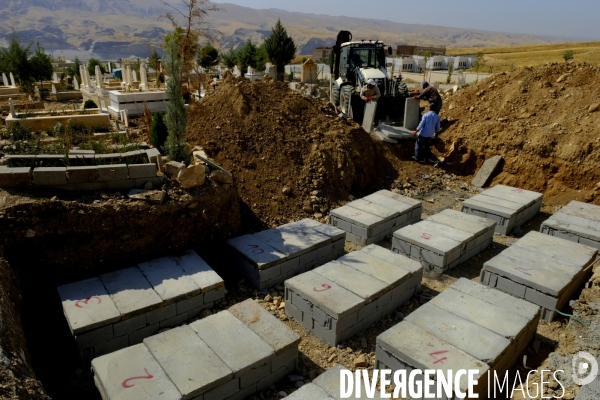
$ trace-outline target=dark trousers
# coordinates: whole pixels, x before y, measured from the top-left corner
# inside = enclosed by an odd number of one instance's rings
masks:
[[[415,145],[415,159],[420,160],[429,161],[431,157],[430,145],[433,138],[427,137],[418,136]]]
[[[441,98],[439,98],[435,101],[430,103],[430,110],[435,112],[435,113],[439,115],[439,113],[442,107],[442,102]]]

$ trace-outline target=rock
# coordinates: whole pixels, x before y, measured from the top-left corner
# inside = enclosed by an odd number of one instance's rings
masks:
[[[454,108],[454,104],[450,104],[448,108],[450,109],[448,110],[453,110]]]
[[[274,298],[273,303],[275,306],[279,306],[280,303],[281,305],[281,300],[279,299],[275,299]]]
[[[229,184],[233,183],[233,178],[232,174],[226,171],[222,170],[216,170],[211,173],[210,178],[211,180],[223,183]]]
[[[334,361],[336,358],[336,354],[332,354],[328,359],[328,363],[329,361],[330,363]]]
[[[300,375],[292,374],[294,375],[288,375],[287,378],[292,382],[304,381],[304,377]]]
[[[363,348],[367,348],[367,340],[365,338],[361,338],[361,347]]]
[[[368,367],[368,363],[365,356],[363,355],[361,355],[355,359],[354,362],[355,367],[360,368],[364,368]]]
[[[200,318],[204,318],[208,316],[212,315],[212,314],[211,310],[207,309],[204,309],[200,314]]]
[[[300,388],[306,384],[302,381],[297,381],[296,383],[295,381],[295,386],[298,388]]]
[[[314,216],[316,219],[321,219],[323,216],[323,214],[321,213],[315,213]]]
[[[169,161],[164,165],[166,173],[172,176],[178,176],[179,172],[185,169],[185,164],[174,161]]]
[[[282,192],[285,195],[291,195],[292,191],[291,188],[290,188],[286,186],[287,187],[283,187]]]
[[[562,75],[558,78],[556,82],[559,83],[564,81],[568,76],[572,76],[572,73],[568,73],[563,75]]]
[[[278,397],[280,398],[284,398],[288,396],[288,394],[287,393],[283,391],[279,391],[277,394]]]
[[[426,174],[424,174],[422,175],[423,179],[424,179],[426,180],[430,178],[430,175]]]
[[[265,296],[264,301],[267,302],[271,302],[273,299],[271,295],[269,294]]]
[[[144,189],[148,190],[152,190],[153,188],[153,183],[150,181],[149,181],[145,183],[144,188]]]
[[[285,302],[283,301],[279,304],[278,308],[280,309],[284,309],[285,307]]]
[[[303,211],[307,213],[313,213],[313,210],[311,206],[309,205],[304,205],[303,207]]]
[[[188,189],[201,186],[205,181],[205,169],[203,165],[190,165],[189,167],[179,172],[177,179],[178,179],[183,189]]]
[[[310,193],[312,197],[313,196],[317,196],[321,193],[320,192],[319,190],[315,190]]]
[[[310,372],[309,370],[308,376],[311,381],[315,379],[316,379],[317,375],[317,370],[311,370]]]
[[[597,103],[593,104],[589,107],[588,112],[591,113],[599,110],[600,108],[600,103]]]
[[[139,200],[146,201],[152,204],[161,204],[165,201],[166,197],[166,191],[158,191],[156,190],[152,191],[140,189],[133,189],[127,194],[128,198],[135,200]]]

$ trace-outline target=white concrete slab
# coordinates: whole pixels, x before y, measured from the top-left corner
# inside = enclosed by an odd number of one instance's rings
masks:
[[[108,292],[115,305],[121,314],[123,319],[149,311],[161,305],[162,301],[160,297],[154,290],[146,278],[137,267],[133,267],[102,275],[100,278]]]

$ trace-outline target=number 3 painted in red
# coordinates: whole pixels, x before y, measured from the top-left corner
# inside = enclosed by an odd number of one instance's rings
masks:
[[[319,292],[323,292],[332,288],[330,285],[326,284],[322,284],[321,287],[325,288],[323,289],[317,289],[315,286],[314,291]]]

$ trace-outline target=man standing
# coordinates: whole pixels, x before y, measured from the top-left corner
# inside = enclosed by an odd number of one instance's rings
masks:
[[[440,118],[438,114],[430,108],[430,110],[425,114],[417,128],[413,133],[417,138],[415,146],[415,155],[411,159],[419,162],[421,160],[434,162],[430,159],[431,153],[430,148],[432,139],[436,133],[440,131]]]
[[[410,97],[409,92],[407,85],[403,80],[403,77],[404,76],[400,75],[397,77],[398,81],[397,89],[398,91],[398,95],[401,97]]]
[[[382,96],[375,80],[369,79],[366,85],[361,89],[360,96],[362,100],[366,102],[372,101],[376,101]]]
[[[420,95],[416,95],[413,97],[420,100],[425,98],[430,104],[430,110],[435,112],[438,116],[442,106],[442,100],[440,95],[438,91],[434,86],[430,86],[428,82],[424,81],[422,84],[423,91]]]

